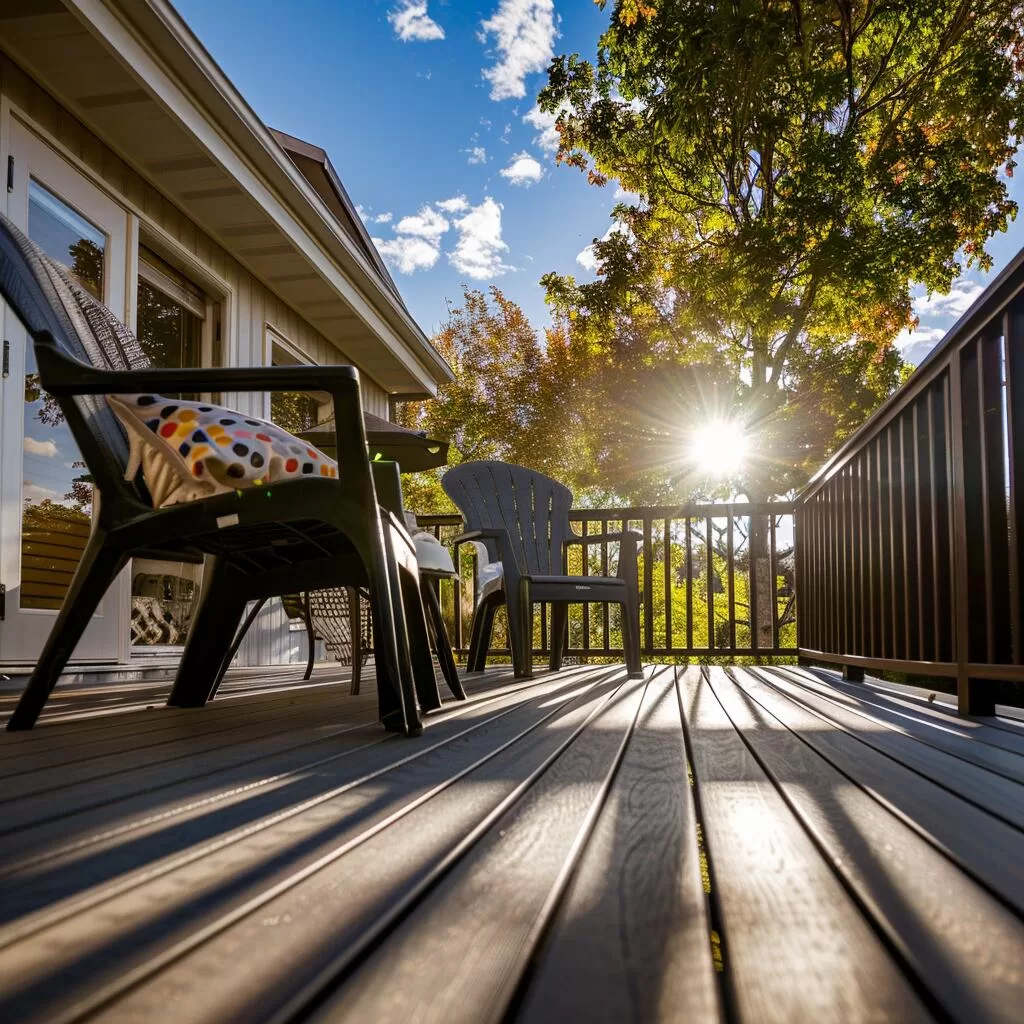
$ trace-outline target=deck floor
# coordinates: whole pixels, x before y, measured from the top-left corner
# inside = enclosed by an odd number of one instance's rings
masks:
[[[238,678],[205,710],[166,709],[163,683],[67,691],[34,732],[0,737],[0,1020],[48,1022],[523,1021],[1019,1021],[1024,990],[1024,723],[1010,719],[965,719],[912,693],[843,683],[834,673],[794,668],[649,668],[643,681],[629,681],[621,668],[590,665],[516,684],[505,670],[467,677],[468,702],[445,704],[416,741],[387,735],[375,722],[372,677],[356,698],[336,673]]]

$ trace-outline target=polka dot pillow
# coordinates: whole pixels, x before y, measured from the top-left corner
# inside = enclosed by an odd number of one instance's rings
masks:
[[[131,480],[141,468],[155,507],[162,507],[233,490],[313,476],[336,478],[339,472],[335,461],[274,424],[214,405],[147,394],[107,396],[108,401],[127,431],[131,448],[125,478]]]

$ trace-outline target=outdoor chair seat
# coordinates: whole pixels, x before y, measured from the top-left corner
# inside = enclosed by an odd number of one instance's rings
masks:
[[[427,572],[454,577],[456,573],[453,560],[450,552],[434,535],[428,532],[422,531],[413,534],[413,541],[417,557],[417,561],[421,572]]]
[[[42,387],[56,399],[99,493],[88,541],[52,629],[7,728],[31,729],[110,584],[133,556],[158,552],[160,557],[206,560],[200,601],[168,702],[178,706],[202,706],[215,689],[248,601],[349,584],[366,588],[372,609],[380,718],[387,728],[415,735],[423,730],[418,712],[441,706],[432,666],[424,672],[423,651],[430,662],[414,545],[399,517],[379,505],[368,452],[357,370],[348,366],[159,369],[149,367],[137,339],[116,317],[6,219],[0,215],[0,294],[31,336]],[[228,492],[156,509],[139,474],[125,480],[130,447],[124,430],[104,396],[165,393],[202,394],[223,391],[327,391],[333,404],[339,477],[303,478]]]
[[[485,581],[478,572],[478,598],[472,622],[468,671],[484,670],[496,609],[505,603],[513,667],[516,677],[529,678],[532,674],[534,603],[549,603],[551,610],[550,667],[553,672],[560,668],[568,630],[568,604],[589,602],[619,604],[622,609],[622,630],[625,659],[630,677],[643,675],[640,654],[637,547],[642,535],[627,529],[617,533],[581,537],[574,533],[568,519],[573,497],[569,489],[542,474],[524,468],[495,461],[473,461],[454,467],[442,477],[442,487],[462,513],[467,530],[455,542],[471,542],[484,552]],[[586,545],[588,542],[619,541],[619,556],[616,577],[573,576],[564,574],[570,545]],[[500,573],[493,572],[495,563],[500,564]]]

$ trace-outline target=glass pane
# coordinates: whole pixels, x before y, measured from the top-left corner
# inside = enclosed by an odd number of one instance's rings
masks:
[[[272,392],[271,397],[271,422],[293,434],[299,434],[316,426],[319,421],[319,404],[313,396],[300,392]]]
[[[144,281],[140,280],[138,290],[137,334],[143,349],[153,365],[159,367],[185,367],[199,365],[198,355],[200,349],[202,322],[194,314]]]
[[[26,352],[24,427],[22,557],[20,604],[21,608],[59,609],[89,535],[93,498],[93,486],[58,404],[40,388],[32,345]],[[66,266],[89,292],[102,300],[106,235],[33,179],[29,185],[29,236],[49,255]]]
[[[132,565],[131,642],[134,648],[184,644],[193,617],[201,578],[201,565],[143,559],[134,559]],[[137,335],[144,352],[154,366],[164,367],[200,366],[202,319],[182,304],[140,276],[138,287]]]

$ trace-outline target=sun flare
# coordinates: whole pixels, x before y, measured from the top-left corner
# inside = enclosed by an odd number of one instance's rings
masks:
[[[733,421],[720,420],[709,423],[692,434],[689,442],[688,453],[698,471],[709,477],[726,478],[734,476],[743,469],[750,451],[750,441],[742,425]]]

